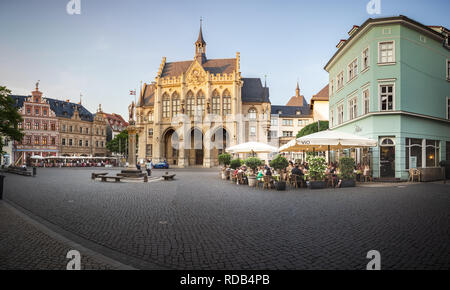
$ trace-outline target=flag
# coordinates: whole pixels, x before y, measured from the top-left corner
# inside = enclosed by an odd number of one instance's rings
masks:
[[[130,90],[130,95],[136,95],[136,90]]]

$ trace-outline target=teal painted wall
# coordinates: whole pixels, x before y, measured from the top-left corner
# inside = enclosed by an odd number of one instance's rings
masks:
[[[398,24],[373,26],[357,39],[353,41],[344,53],[336,59],[328,69],[330,77],[330,82],[334,80],[335,91],[330,93],[330,118],[334,113],[334,126],[330,122],[331,129],[350,133],[374,139],[379,141],[381,137],[392,137],[396,144],[395,155],[395,177],[403,179],[408,179],[408,173],[405,167],[405,138],[415,138],[435,140],[440,140],[440,159],[444,160],[446,152],[445,142],[450,140],[450,123],[445,121],[446,115],[446,97],[450,97],[450,82],[446,80],[446,60],[450,58],[450,51],[444,48],[442,44],[428,36],[406,26]],[[394,114],[381,112],[379,106],[379,84],[386,82],[394,84]],[[394,40],[395,65],[378,65],[378,42]],[[358,56],[358,76],[348,83],[347,66]],[[363,116],[363,100],[362,91],[368,87],[370,94],[370,115]],[[349,120],[348,100],[357,95],[357,119]],[[373,149],[373,171],[374,177],[379,177],[379,146]],[[362,51],[369,46],[369,69],[362,73]],[[340,103],[344,105],[344,123],[337,126],[337,107]],[[337,91],[336,77],[340,71],[344,71],[344,87]],[[418,114],[440,119],[438,120],[401,114],[401,112]]]

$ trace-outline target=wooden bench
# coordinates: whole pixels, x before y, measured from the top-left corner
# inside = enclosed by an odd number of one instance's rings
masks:
[[[107,175],[107,173],[92,173],[91,178],[91,179],[95,180],[94,179],[98,177]]]
[[[174,180],[174,178],[176,175],[177,174],[173,174],[169,175],[167,171],[166,174],[161,177],[163,177],[165,181],[172,180]]]
[[[3,169],[2,172],[16,174],[26,176],[32,176],[32,171],[29,171],[24,169],[8,168],[7,169]]]
[[[114,179],[116,183],[117,182],[120,182],[123,177],[117,176],[109,176],[101,175],[103,176],[99,176],[99,179],[100,177],[102,182],[107,182],[108,179]]]

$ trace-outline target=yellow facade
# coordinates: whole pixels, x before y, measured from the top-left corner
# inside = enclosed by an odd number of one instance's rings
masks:
[[[138,162],[150,158],[154,163],[165,160],[172,166],[180,167],[193,166],[213,167],[218,165],[217,156],[224,151],[225,147],[249,141],[267,142],[268,131],[270,126],[270,104],[268,88],[263,86],[260,79],[241,77],[239,52],[236,53],[236,58],[224,59],[207,59],[205,51],[206,46],[200,29],[199,37],[195,45],[195,60],[189,61],[168,63],[164,56],[154,82],[143,85],[136,111],[136,125],[139,131],[138,154]]]

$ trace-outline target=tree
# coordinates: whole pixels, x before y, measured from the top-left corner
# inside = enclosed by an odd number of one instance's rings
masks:
[[[246,159],[245,159],[244,163],[246,163],[244,164],[253,170],[254,173],[256,171],[257,167],[263,165],[263,161],[260,159],[256,157],[250,157]]]
[[[301,131],[299,131],[296,137],[297,138],[298,138],[318,132],[318,126],[317,122],[305,126]],[[320,121],[320,131],[323,131],[328,129],[329,127],[329,122],[327,121]]]
[[[288,167],[289,165],[289,164],[288,160],[284,157],[280,155],[279,155],[269,163],[271,167],[275,169],[280,171],[280,177],[281,181],[283,179],[283,175],[282,170]]]
[[[18,124],[23,121],[22,117],[18,111],[18,108],[14,105],[14,101],[10,95],[11,91],[4,86],[0,86],[0,156],[4,153],[2,149],[4,145],[4,137],[18,142],[22,141],[24,135],[23,132],[19,129]]]
[[[111,141],[107,142],[106,147],[110,152],[119,154],[126,155],[128,154],[127,149],[128,151],[128,132],[129,131],[125,130],[120,133],[114,137]]]
[[[230,164],[231,160],[231,155],[227,153],[223,153],[223,154],[218,155],[218,159],[220,164],[222,164],[226,166]]]

